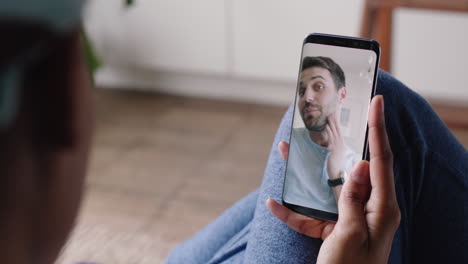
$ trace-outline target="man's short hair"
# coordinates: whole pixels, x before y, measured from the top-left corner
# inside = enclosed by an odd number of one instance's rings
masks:
[[[308,68],[315,67],[321,67],[326,69],[330,71],[332,77],[335,84],[337,90],[341,88],[346,86],[345,75],[341,67],[330,58],[328,57],[316,56],[318,57],[305,57],[303,60],[301,72]]]

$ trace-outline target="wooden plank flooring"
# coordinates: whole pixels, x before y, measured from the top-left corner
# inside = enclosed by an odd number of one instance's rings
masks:
[[[85,197],[77,227],[70,242],[59,263],[69,264],[80,261],[87,261],[105,264],[159,263],[172,248],[202,228],[233,203],[259,186],[275,132],[286,107],[264,106],[152,94],[97,89],[96,94],[96,131]],[[457,137],[468,147],[468,129],[458,126],[453,129]]]
[[[148,263],[159,263],[171,249],[207,224],[231,205],[260,185],[267,159],[277,127],[286,107],[262,106],[143,93],[115,91],[98,89],[96,93],[96,130],[86,194],[77,228],[71,242],[59,263],[70,263],[84,260],[108,264]],[[133,248],[143,247],[155,247],[143,252]]]

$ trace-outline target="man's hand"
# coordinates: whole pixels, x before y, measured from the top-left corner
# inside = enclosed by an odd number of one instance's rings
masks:
[[[341,107],[339,107],[336,112],[335,112],[328,117],[328,122],[326,128],[328,139],[328,150],[329,154],[327,160],[327,172],[329,180],[339,179],[337,178],[344,177],[339,173],[345,170],[346,166],[346,148],[342,134],[339,122],[341,115]],[[342,185],[339,185],[332,188],[334,196],[336,201],[338,201],[341,193]]]
[[[345,170],[346,158],[346,147],[342,136],[340,127],[339,123],[341,108],[336,111],[328,117],[328,124],[326,125],[326,129],[328,137],[328,150],[329,154],[327,162],[327,171],[329,179],[336,179],[340,177],[340,171]]]

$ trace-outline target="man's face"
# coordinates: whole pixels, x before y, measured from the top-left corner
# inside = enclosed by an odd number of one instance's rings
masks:
[[[300,113],[306,127],[310,131],[315,131],[320,132],[324,130],[328,121],[328,116],[337,110],[340,100],[339,92],[337,91],[336,86],[332,78],[330,71],[324,68],[318,66],[305,69],[301,74],[298,94],[299,96],[299,103],[298,105]]]

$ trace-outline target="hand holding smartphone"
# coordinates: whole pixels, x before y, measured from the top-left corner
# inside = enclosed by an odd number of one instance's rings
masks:
[[[352,167],[360,160],[366,158],[367,150],[367,115],[370,101],[375,92],[376,78],[380,53],[380,46],[376,41],[372,40],[321,34],[311,34],[304,39],[295,102],[295,109],[289,145],[288,156],[283,193],[283,205],[296,212],[307,216],[325,220],[336,221],[338,217],[337,202],[344,182]]]

